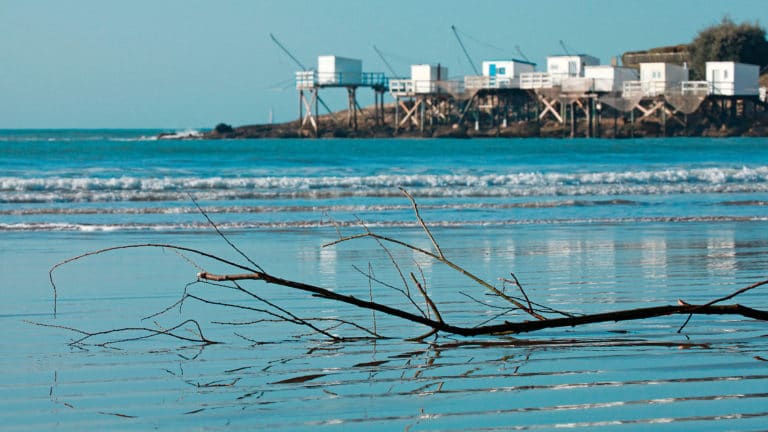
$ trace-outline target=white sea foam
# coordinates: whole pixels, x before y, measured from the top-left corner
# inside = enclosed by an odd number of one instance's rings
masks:
[[[308,177],[273,176],[263,177],[175,177],[171,176],[153,177],[122,176],[118,177],[0,177],[0,202],[104,202],[127,201],[164,201],[187,200],[187,192],[206,200],[294,198],[318,199],[323,198],[357,196],[377,197],[399,195],[398,187],[405,187],[418,196],[443,197],[459,196],[498,197],[614,195],[647,195],[689,193],[732,193],[768,191],[768,166],[751,168],[724,168],[668,169],[653,171],[558,173],[531,172],[502,174],[417,174],[411,175],[387,174],[368,176],[330,176]]]
[[[178,131],[170,134],[163,134],[157,137],[160,139],[181,139],[200,138],[203,136],[202,132],[194,129],[188,129],[184,130]]]
[[[768,222],[768,216],[723,216],[677,217],[658,216],[654,217],[602,218],[542,219],[475,220],[444,220],[430,221],[430,227],[456,228],[461,227],[484,226],[539,225],[606,224],[669,223],[755,222]],[[204,223],[159,223],[101,224],[66,223],[40,223],[0,223],[0,232],[29,232],[33,231],[64,232],[87,232],[154,231],[166,232],[173,231],[212,231],[211,225]],[[309,220],[270,222],[237,222],[217,223],[218,228],[224,230],[279,229],[328,228],[335,227],[359,227],[359,220],[338,221],[318,220]],[[414,221],[374,221],[365,223],[367,228],[411,228],[420,226]]]
[[[287,214],[304,213],[321,214],[360,213],[397,211],[410,210],[411,205],[360,204],[362,205],[281,205],[259,206],[205,206],[204,211],[209,214]],[[16,208],[0,211],[0,215],[13,216],[56,215],[166,215],[199,214],[197,207],[183,206],[141,207],[114,207],[110,206],[88,207],[47,207]],[[423,210],[490,210],[550,208],[561,207],[585,207],[641,204],[640,202],[628,200],[567,200],[553,200],[494,203],[480,202],[457,202],[433,205],[423,203],[419,207]],[[759,206],[768,204],[760,200],[742,203],[727,202],[723,205]]]

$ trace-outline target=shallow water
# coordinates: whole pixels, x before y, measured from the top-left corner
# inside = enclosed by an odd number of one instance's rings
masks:
[[[190,192],[237,245],[270,273],[331,288],[366,299],[371,293],[367,278],[353,268],[373,269],[377,278],[397,285],[399,278],[379,246],[365,239],[321,249],[338,235],[330,219],[338,220],[344,233],[358,233],[357,216],[376,230],[429,249],[430,242],[415,224],[409,203],[395,189],[402,184],[417,196],[424,217],[449,258],[490,281],[516,273],[531,299],[568,312],[590,312],[688,302],[705,302],[767,277],[768,241],[765,211],[768,159],[766,140],[527,141],[316,141],[156,142],[140,139],[152,131],[28,131],[3,134],[0,198],[0,259],[3,275],[0,321],[7,334],[0,342],[0,421],[12,430],[66,429],[253,429],[494,430],[558,428],[644,430],[762,430],[767,423],[768,328],[762,323],[736,317],[697,317],[678,335],[684,316],[551,330],[511,338],[430,338],[423,342],[404,341],[426,329],[376,314],[375,329],[390,339],[334,342],[287,323],[237,324],[265,317],[251,312],[191,301],[160,316],[140,320],[176,302],[202,266],[211,272],[228,270],[203,259],[159,249],[126,250],[88,258],[56,270],[58,314],[52,317],[53,295],[46,272],[53,263],[83,252],[121,244],[172,243],[243,261],[210,227],[187,197]],[[463,278],[424,257],[392,249],[404,269],[422,273],[445,318],[474,326],[499,315],[499,303]],[[163,337],[104,346],[68,346],[79,335],[67,330],[33,325],[29,321],[93,331],[132,326],[168,328],[189,318],[197,319],[207,337],[223,344],[205,346]],[[253,283],[244,285],[300,316],[339,316],[373,327],[373,314],[276,287]],[[187,287],[190,293],[256,307],[263,306],[230,290],[197,284]],[[375,298],[413,311],[413,307],[393,289],[373,285]],[[737,299],[743,304],[768,309],[768,293],[756,290]],[[332,331],[349,335],[359,334],[347,326]],[[507,314],[497,319],[523,320],[520,314]]]

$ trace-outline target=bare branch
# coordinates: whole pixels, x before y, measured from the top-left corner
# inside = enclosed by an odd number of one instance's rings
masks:
[[[768,279],[761,281],[740,289],[730,294],[711,301],[699,307],[706,307],[711,306],[716,304],[730,299],[764,285],[768,284]],[[683,324],[678,330],[677,333],[681,333],[683,329],[687,326],[693,315],[692,312],[687,318]],[[679,303],[686,304],[686,303],[679,300]]]
[[[243,265],[196,249],[168,244],[153,243],[124,245],[88,252],[55,264],[48,272],[54,298],[54,317],[56,316],[58,294],[53,274],[60,266],[88,257],[114,251],[138,248],[156,248],[172,250],[199,270],[197,281],[186,285],[182,297],[172,305],[144,319],[150,318],[163,314],[177,306],[182,307],[186,299],[193,299],[206,304],[251,311],[265,317],[243,322],[227,322],[232,325],[253,325],[269,322],[284,322],[306,327],[316,334],[321,334],[333,341],[356,339],[383,338],[377,333],[376,312],[426,326],[429,331],[415,340],[421,340],[439,333],[466,336],[516,334],[555,328],[580,326],[588,324],[637,320],[674,315],[687,315],[688,318],[678,331],[682,331],[694,315],[735,315],[768,322],[768,312],[736,304],[724,305],[717,304],[762,286],[768,285],[768,280],[760,281],[704,304],[690,304],[680,300],[677,305],[658,306],[580,315],[574,315],[531,301],[515,274],[511,273],[511,279],[501,279],[503,283],[515,284],[523,298],[506,294],[503,284],[501,290],[446,258],[420,214],[416,201],[406,190],[400,189],[411,202],[417,219],[436,251],[427,250],[397,239],[375,234],[360,220],[364,233],[340,238],[322,247],[328,247],[356,239],[369,238],[374,240],[387,255],[403,283],[402,289],[377,279],[369,262],[368,273],[352,266],[368,279],[368,299],[362,299],[318,286],[282,278],[269,274],[251,260],[224,235],[196,202],[196,206],[222,238],[251,265]],[[488,304],[461,292],[475,302],[498,311],[496,315],[472,327],[446,322],[427,290],[427,281],[417,260],[413,260],[421,275],[420,281],[414,272],[409,272],[410,279],[424,299],[426,307],[422,308],[411,295],[409,282],[391,250],[392,244],[433,259],[488,290],[487,295],[500,298],[513,305],[505,308],[495,304]],[[332,317],[302,318],[240,284],[245,280],[261,281],[265,283],[305,292],[317,297],[370,310],[373,318],[373,330],[351,320]],[[206,345],[216,343],[206,338],[196,320],[187,320],[171,328],[128,327],[96,332],[89,332],[70,327],[48,324],[32,323],[36,325],[63,329],[77,333],[82,336],[71,343],[75,346],[88,345],[94,338],[128,333],[127,337],[96,344],[98,346],[109,346],[122,342],[143,340],[158,336],[165,336]],[[237,291],[259,302],[264,307],[256,307],[230,302],[218,301],[191,293],[189,287],[197,282]],[[405,296],[418,313],[410,312],[376,301],[373,294],[374,282],[396,290]],[[218,274],[207,272],[185,254],[195,255],[223,264],[236,271],[230,274]],[[500,322],[500,318],[518,310],[536,319],[532,321]],[[357,330],[364,333],[364,337],[350,338],[335,335],[330,332],[343,327],[345,331]],[[194,332],[192,337],[179,334],[180,330]],[[560,314],[559,318],[546,318],[541,314]],[[221,324],[227,321],[215,321]]]
[[[58,292],[57,287],[54,281],[53,274],[57,269],[65,265],[82,259],[88,257],[121,250],[141,248],[156,248],[173,250],[178,251],[184,251],[202,256],[236,268],[250,272],[256,272],[257,270],[196,249],[169,244],[146,243],[144,244],[134,244],[111,247],[88,252],[82,254],[57,263],[50,268],[49,273],[49,280],[52,287],[54,298],[54,318],[57,313],[57,304]]]
[[[442,258],[434,253],[399,240],[379,235],[372,232],[366,232],[366,233],[349,236],[323,245],[324,248],[344,242],[362,238],[370,237],[385,242],[393,243],[418,252],[422,254],[433,258],[472,280],[482,286],[486,288],[498,296],[504,299],[527,313],[537,319],[542,320],[547,319],[536,312],[529,312],[525,305],[504,293],[489,283],[461,267],[449,260]]]
[[[369,261],[368,265],[368,269],[369,291],[369,301],[373,302],[373,270],[371,263]],[[375,310],[372,310],[373,333],[377,333],[377,328],[376,315]]]
[[[399,187],[399,190],[409,199],[411,203],[416,217],[419,223],[431,241],[437,252],[440,259],[444,260],[446,259],[439,245],[433,236],[431,232],[422,218],[419,211],[417,202],[409,192],[403,187]]]
[[[109,341],[99,344],[94,344],[97,346],[104,346],[113,345],[118,343],[142,340],[157,336],[163,335],[185,341],[200,343],[207,345],[220,343],[208,339],[203,335],[202,328],[196,320],[189,319],[168,329],[160,330],[143,327],[129,327],[93,332],[89,332],[71,327],[56,325],[33,322],[27,321],[35,325],[46,327],[57,328],[75,332],[84,336],[70,343],[73,345],[81,345],[87,340],[99,336],[119,333],[134,332],[146,332],[146,335]],[[188,324],[193,324],[198,332],[199,338],[194,338],[186,337],[173,332],[183,327]]]
[[[501,278],[502,281],[509,283],[514,283],[522,294],[528,306],[528,311],[533,311],[533,306],[532,308],[531,302],[525,291],[521,285],[518,279],[514,273],[510,273],[511,277],[512,277],[512,281],[509,280],[504,278]]]
[[[322,297],[381,312],[410,321],[426,325],[434,330],[464,336],[472,336],[531,332],[551,328],[568,327],[596,323],[635,320],[678,314],[738,315],[759,320],[768,321],[768,312],[737,305],[716,306],[694,305],[661,306],[617,311],[569,317],[547,319],[538,321],[506,322],[500,324],[471,327],[466,327],[453,325],[403,311],[383,304],[361,300],[354,297],[340,294],[315,286],[278,278],[263,274],[255,274],[253,279],[310,292]],[[768,280],[763,283],[768,285]]]
[[[234,308],[239,309],[249,310],[266,314],[275,317],[284,321],[308,327],[317,332],[333,340],[342,340],[337,336],[333,335],[292,314],[288,313],[288,316],[283,316],[268,310],[256,308],[248,306],[236,304],[219,302],[190,294],[188,294],[188,297],[199,301],[208,304]],[[275,307],[272,303],[268,305]]]
[[[262,268],[257,264],[246,254],[241,250],[232,242],[229,239],[218,227],[215,223],[202,208],[191,194],[188,194],[189,198],[194,204],[198,210],[204,217],[216,232],[227,244],[247,261],[257,269],[262,272],[264,272],[263,268]]]
[[[390,250],[380,241],[376,240],[378,245],[382,248],[389,258],[393,266],[402,280],[403,284],[406,294],[406,296],[422,314],[424,313],[412,299],[410,292],[410,288],[406,278],[403,273],[399,265]],[[359,223],[367,233],[372,233],[368,228],[362,221],[358,219]]]
[[[437,307],[427,293],[425,289],[422,285],[417,279],[415,275],[411,271],[410,275],[415,284],[422,295],[424,297],[425,301],[429,307],[434,313],[437,321],[443,323],[444,321]]]

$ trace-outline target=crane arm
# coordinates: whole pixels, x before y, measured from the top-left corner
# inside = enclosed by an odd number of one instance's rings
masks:
[[[270,33],[270,37],[275,44],[287,55],[304,71],[308,70],[296,57],[292,55],[290,51],[281,43],[277,39],[274,34]],[[330,108],[318,95],[317,98],[318,102],[325,108],[327,112],[333,116],[333,112]]]
[[[516,45],[515,47],[516,51],[521,58],[530,63],[530,61],[528,57],[524,54],[519,45]]]
[[[392,74],[393,77],[396,77],[397,75],[393,68],[390,64],[386,59],[382,52],[375,46],[377,45],[373,45],[373,48],[378,55]]]
[[[453,32],[457,40],[467,59],[469,63],[476,75],[480,75],[480,74],[477,68],[473,62],[468,52],[461,39],[455,26],[451,24],[451,29]]]
[[[286,54],[303,70],[306,71],[307,69],[297,58],[293,56],[289,50],[281,43],[278,40],[274,35],[275,34],[270,33],[270,37],[275,44]]]

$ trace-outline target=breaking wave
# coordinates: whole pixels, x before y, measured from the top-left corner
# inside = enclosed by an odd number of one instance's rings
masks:
[[[194,177],[184,176],[142,177],[128,176],[104,178],[100,177],[64,176],[38,178],[0,177],[0,203],[99,202],[172,201],[188,200],[188,193],[203,200],[270,199],[282,198],[315,199],[353,197],[378,197],[399,196],[398,186],[407,188],[417,197],[503,197],[649,195],[691,193],[705,194],[710,193],[768,192],[768,165],[759,167],[675,169],[570,173],[527,172],[504,174],[393,174],[362,176],[248,177]]]
[[[411,205],[385,205],[369,204],[367,205],[313,205],[261,206],[207,206],[203,209],[209,214],[251,214],[274,213],[280,214],[295,213],[355,213],[411,210]],[[173,207],[39,207],[17,208],[6,210],[0,210],[0,215],[11,216],[54,215],[170,215],[185,214],[199,214],[199,209],[189,206]],[[617,199],[608,200],[558,200],[500,203],[457,203],[433,205],[423,204],[418,207],[427,210],[489,210],[550,208],[561,207],[584,207],[622,205],[640,205],[644,203],[629,200]]]

